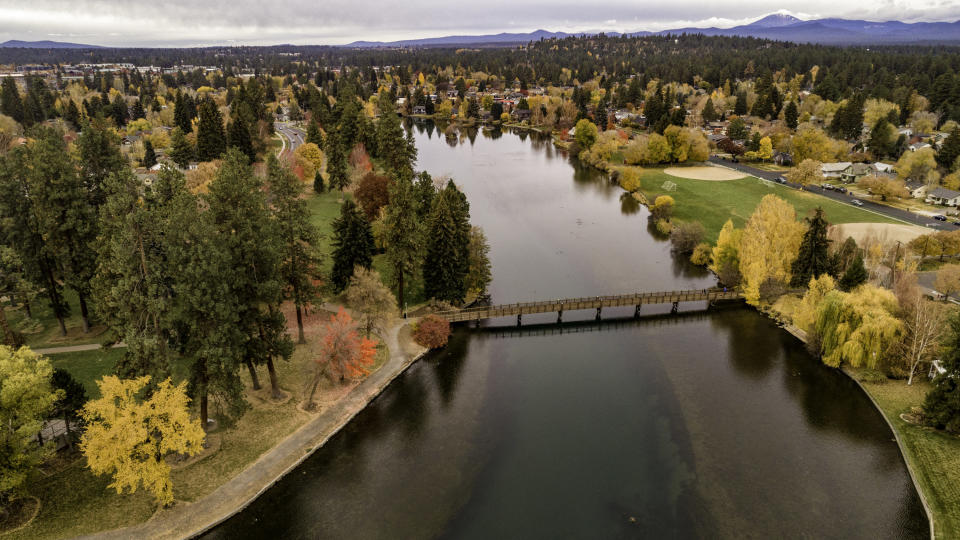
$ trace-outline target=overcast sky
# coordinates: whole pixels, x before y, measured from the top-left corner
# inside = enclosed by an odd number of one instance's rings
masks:
[[[0,42],[8,39],[68,41],[100,45],[129,46],[193,46],[223,44],[340,44],[358,40],[383,41],[448,35],[530,31],[542,28],[553,31],[619,31],[660,30],[688,26],[710,26],[727,27],[747,23],[775,11],[790,13],[803,19],[837,17],[873,20],[930,21],[954,21],[960,18],[960,0],[887,0],[840,2],[833,0],[788,1],[777,4],[759,0],[712,1],[680,0],[649,2],[634,0],[489,0],[474,2],[459,0],[123,0],[0,0]]]

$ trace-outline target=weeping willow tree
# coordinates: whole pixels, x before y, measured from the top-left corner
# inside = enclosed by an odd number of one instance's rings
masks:
[[[882,365],[900,338],[903,331],[902,322],[894,316],[898,303],[892,292],[870,285],[865,285],[849,293],[833,290],[824,295],[817,312],[815,329],[820,337],[823,363],[832,367],[838,367],[844,362],[854,367],[866,367],[875,369]]]
[[[824,274],[817,278],[811,278],[809,281],[809,287],[795,311],[793,315],[793,324],[808,333],[813,331],[818,318],[818,314],[821,304],[826,296],[831,292],[836,290],[836,284],[834,279],[828,274]]]

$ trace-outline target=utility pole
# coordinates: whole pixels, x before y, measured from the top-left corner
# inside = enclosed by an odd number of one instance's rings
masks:
[[[898,240],[896,249],[893,256],[890,267],[891,271],[891,276],[889,286],[892,289],[896,280],[895,281],[896,271],[896,261],[899,256],[899,252],[901,244],[901,241]]]

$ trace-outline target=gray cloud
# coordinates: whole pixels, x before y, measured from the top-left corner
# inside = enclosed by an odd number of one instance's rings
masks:
[[[389,40],[465,33],[522,32],[541,28],[566,31],[607,30],[625,31],[656,30],[686,26],[732,26],[750,21],[772,11],[769,2],[749,0],[721,4],[715,1],[680,0],[652,3],[633,0],[601,0],[585,5],[584,0],[529,0],[525,2],[494,0],[473,3],[409,0],[402,3],[368,0],[289,0],[266,2],[254,0],[169,0],[158,2],[103,0],[0,0],[0,40],[10,39],[78,41],[106,45],[198,45],[224,43],[265,44],[287,43],[302,44],[344,43],[355,40]],[[907,21],[960,19],[960,0],[883,0],[853,4],[822,0],[810,0],[803,2],[791,1],[776,7],[803,18],[840,17]]]

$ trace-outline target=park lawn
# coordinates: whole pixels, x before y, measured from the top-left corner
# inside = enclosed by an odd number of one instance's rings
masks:
[[[333,264],[332,256],[333,246],[333,221],[339,217],[341,204],[352,195],[335,190],[331,190],[320,193],[313,192],[311,185],[310,192],[306,199],[311,222],[318,231],[319,239],[316,246],[318,254],[321,258],[321,268],[324,274],[329,274]]]
[[[657,168],[642,169],[641,190],[651,203],[660,195],[669,195],[675,199],[674,218],[681,221],[698,221],[704,225],[708,241],[715,242],[721,228],[728,219],[732,219],[736,227],[742,227],[762,198],[768,194],[774,194],[794,205],[799,219],[808,216],[818,207],[822,207],[829,223],[857,223],[862,222],[885,223],[901,223],[893,219],[846,204],[840,203],[812,193],[799,191],[753,177],[724,181],[693,180],[669,175]],[[668,180],[676,185],[676,191],[668,191],[662,187]]]
[[[47,299],[43,294],[37,295],[31,304],[33,318],[26,317],[26,310],[21,306],[12,309],[8,302],[4,305],[9,323],[14,330],[22,333],[28,346],[35,349],[41,348],[96,343],[100,343],[103,338],[102,334],[106,328],[93,322],[89,334],[84,334],[82,330],[82,322],[78,300],[76,293],[70,289],[64,289],[64,298],[70,307],[70,314],[65,321],[67,332],[67,336],[61,336],[59,326]],[[91,318],[94,317],[93,306],[88,302]]]
[[[258,370],[263,390],[251,390],[249,376],[245,368],[240,371],[251,407],[232,427],[216,429],[211,435],[220,439],[219,450],[208,457],[171,472],[177,505],[200,499],[246,468],[283,439],[314,417],[298,408],[308,391],[305,381],[309,381],[313,364],[311,346],[298,345],[290,361],[275,362],[281,388],[292,396],[286,401],[279,404],[266,399],[269,393],[269,380],[265,369]],[[119,495],[107,487],[110,478],[96,476],[87,469],[83,458],[79,457],[67,467],[51,475],[39,474],[29,485],[28,492],[41,500],[41,512],[29,526],[3,538],[18,539],[36,539],[71,537],[136,524],[147,520],[156,512],[157,506],[151,496],[142,490],[132,495]],[[80,369],[93,361],[77,361],[77,353],[51,356],[55,364],[62,363],[68,369]],[[381,341],[378,345],[373,370],[379,369],[390,356],[389,350]],[[75,377],[80,378],[79,372],[71,371]]]
[[[88,399],[95,399],[100,397],[100,392],[96,382],[105,375],[113,374],[115,366],[125,353],[125,348],[109,348],[67,353],[62,353],[47,355],[54,368],[62,368],[69,372],[71,376],[84,386]]]
[[[905,448],[905,458],[918,481],[934,516],[936,538],[960,538],[960,437],[909,423],[900,418],[900,414],[910,412],[910,408],[921,406],[926,395],[932,386],[922,374],[909,387],[904,381],[860,382],[877,403],[899,434]]]

